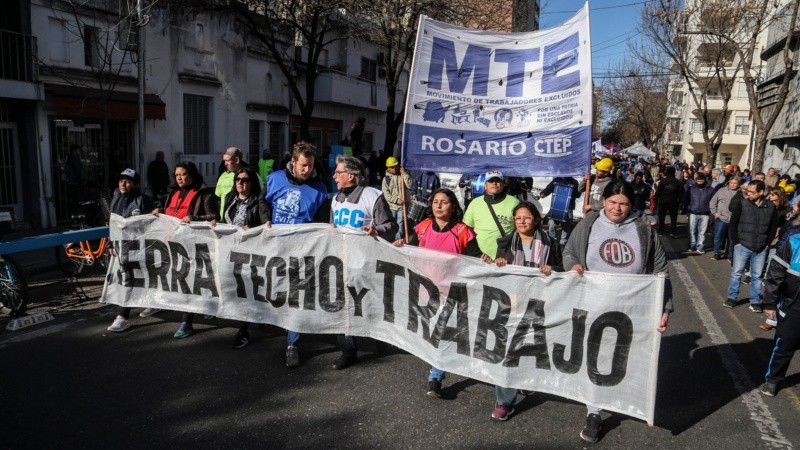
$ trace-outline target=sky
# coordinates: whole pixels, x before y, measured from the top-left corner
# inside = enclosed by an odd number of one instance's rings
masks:
[[[589,2],[593,75],[596,84],[602,84],[603,76],[628,52],[627,39],[638,39],[637,25],[639,20],[641,9],[647,1],[639,0],[594,0]],[[585,0],[541,0],[540,28],[545,29],[561,24],[584,6]]]

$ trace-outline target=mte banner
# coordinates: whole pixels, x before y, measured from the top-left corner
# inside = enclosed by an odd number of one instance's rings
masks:
[[[497,267],[475,258],[412,247],[398,248],[360,232],[320,224],[261,226],[245,231],[226,225],[187,225],[172,217],[147,215],[125,219],[113,215],[109,231],[115,252],[104,287],[102,301],[130,307],[152,307],[206,314],[233,320],[271,324],[299,332],[366,336],[390,343],[443,370],[493,384],[553,394],[653,422],[660,335],[656,330],[662,311],[664,276],[557,273],[546,276],[536,269],[515,266]]]
[[[459,27],[436,21],[424,16],[420,19],[409,85],[402,145],[404,167],[414,170],[476,174],[498,169],[508,176],[581,176],[589,169],[591,151],[592,107],[591,63],[588,3],[576,15],[558,27],[533,32],[515,33],[497,33]]]

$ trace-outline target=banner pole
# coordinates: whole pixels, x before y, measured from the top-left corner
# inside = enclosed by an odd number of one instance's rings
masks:
[[[586,173],[584,177],[585,179],[585,184],[584,207],[584,211],[583,216],[585,219],[586,215],[585,209],[587,208],[585,207],[589,205],[589,199],[591,187],[591,177],[590,173]]]
[[[404,180],[405,170],[401,165],[400,184],[400,195],[403,200],[402,207],[403,214],[404,236],[404,243],[407,244],[409,243],[408,220],[407,210],[406,195],[406,189]]]

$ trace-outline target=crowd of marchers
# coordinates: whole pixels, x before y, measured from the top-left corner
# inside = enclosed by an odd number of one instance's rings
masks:
[[[792,255],[800,243],[794,180],[771,171],[752,175],[731,165],[719,171],[707,165],[697,169],[661,161],[598,159],[592,163],[592,173],[580,181],[570,177],[555,177],[541,192],[531,193],[530,180],[504,177],[498,169],[462,179],[463,192],[442,188],[435,172],[408,172],[395,157],[387,157],[379,170],[359,157],[337,155],[327,170],[314,145],[301,141],[294,145],[281,164],[266,150],[256,166],[244,163],[240,149],[231,146],[222,155],[223,168],[214,188],[208,188],[193,162],[178,162],[162,200],[158,203],[140,191],[140,173],[131,167],[121,173],[111,203],[111,212],[126,217],[142,214],[165,214],[186,222],[224,223],[244,228],[277,224],[323,223],[355,229],[398,246],[411,245],[479,258],[487,264],[528,266],[548,276],[554,271],[594,272],[666,275],[662,315],[656,331],[666,331],[673,308],[666,253],[662,245],[663,233],[675,238],[677,216],[681,211],[689,215],[690,254],[704,253],[707,226],[713,227],[713,259],[733,259],[726,306],[737,306],[741,282],[750,282],[750,310],[767,313],[764,329],[776,328],[776,345],[761,393],[774,396],[785,373],[800,336],[800,302],[793,301],[800,293],[800,262],[794,268]],[[505,421],[513,414],[517,396],[532,393],[497,385],[491,418]],[[358,347],[353,336],[338,335],[337,339],[341,352],[332,367],[341,371],[358,363]],[[596,442],[602,434],[601,408],[588,404],[585,422],[579,433],[583,441]],[[290,369],[300,366],[300,333],[287,329],[286,364]],[[440,398],[445,391],[445,372],[433,366],[427,374],[427,395]],[[121,332],[130,329],[130,308],[121,307],[108,331]],[[184,312],[174,338],[185,339],[193,333],[193,314]],[[249,323],[241,323],[234,336],[233,349],[243,348],[250,342]],[[543,215],[533,200],[552,195],[552,209]],[[581,217],[572,217],[581,191],[586,193]],[[138,315],[147,317],[160,311],[148,307]],[[742,277],[749,267],[749,280]],[[671,218],[669,232],[665,218]]]

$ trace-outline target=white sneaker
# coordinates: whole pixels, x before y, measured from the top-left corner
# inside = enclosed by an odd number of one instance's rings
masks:
[[[130,325],[129,321],[124,318],[118,315],[112,324],[112,325],[107,328],[108,331],[117,332],[122,332],[128,329]]]
[[[161,311],[161,309],[155,308],[145,308],[139,315],[140,317],[145,318],[153,315]]]

